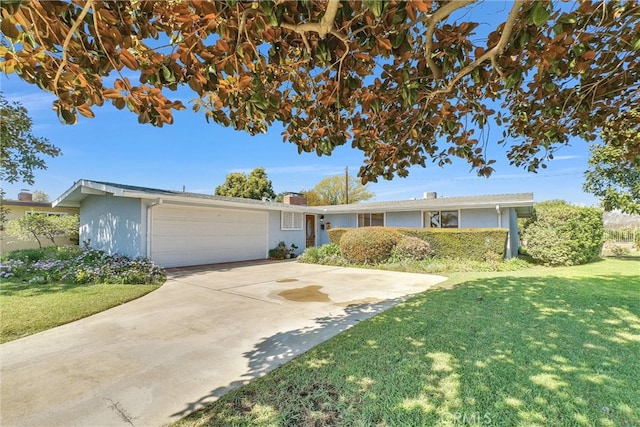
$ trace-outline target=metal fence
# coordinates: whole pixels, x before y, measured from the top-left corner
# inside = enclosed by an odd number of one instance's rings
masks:
[[[605,229],[604,235],[605,241],[619,243],[634,243],[637,235],[640,235],[640,228],[636,228],[634,229]]]

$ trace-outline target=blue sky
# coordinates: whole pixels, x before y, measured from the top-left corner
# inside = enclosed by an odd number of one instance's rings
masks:
[[[81,118],[76,125],[62,125],[51,108],[54,97],[22,81],[15,75],[1,77],[1,90],[8,100],[21,102],[28,110],[34,124],[33,134],[43,137],[62,149],[62,156],[47,160],[48,169],[37,172],[35,185],[2,183],[8,198],[15,198],[22,188],[45,191],[54,200],[80,178],[175,190],[185,187],[187,191],[212,194],[216,186],[224,182],[226,175],[235,171],[248,172],[257,167],[264,167],[276,193],[309,189],[326,176],[343,174],[346,166],[355,174],[364,159],[362,153],[347,146],[338,147],[331,156],[318,157],[313,153],[298,154],[296,145],[282,142],[281,126],[276,125],[265,134],[253,136],[214,124],[207,124],[202,114],[186,110],[175,113],[175,124],[161,128],[138,124],[136,116],[127,110],[119,111],[109,104],[94,109],[96,119]],[[582,191],[583,174],[588,161],[588,143],[575,139],[571,146],[561,149],[546,169],[534,174],[508,164],[504,148],[494,143],[489,145],[489,156],[498,160],[495,173],[489,178],[479,178],[462,160],[441,168],[430,163],[424,168],[418,166],[411,169],[409,177],[369,184],[369,190],[374,192],[376,201],[400,200],[421,197],[425,191],[436,191],[439,197],[528,192],[533,192],[536,201],[563,199],[576,204],[597,205],[598,200]],[[493,125],[490,138],[495,141],[501,137],[501,130]],[[183,101],[191,99],[189,94]]]

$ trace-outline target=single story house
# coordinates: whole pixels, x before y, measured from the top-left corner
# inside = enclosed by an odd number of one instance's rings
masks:
[[[52,202],[39,202],[33,201],[33,195],[27,190],[22,190],[18,195],[18,200],[6,199],[2,200],[2,204],[8,211],[5,222],[1,227],[0,232],[0,253],[8,252],[20,249],[37,249],[39,245],[35,238],[25,240],[21,240],[7,233],[5,227],[7,223],[33,213],[49,215],[72,215],[80,213],[78,207],[52,207]],[[62,245],[68,245],[73,243],[68,238],[61,236],[55,238],[57,244]],[[42,238],[41,243],[43,247],[55,245],[48,239]]]
[[[162,267],[172,267],[268,258],[268,250],[276,247],[280,241],[297,246],[300,253],[304,248],[329,243],[327,229],[334,227],[388,226],[409,227],[491,227],[501,227],[509,230],[507,257],[517,255],[518,241],[517,218],[530,216],[533,211],[533,193],[465,197],[437,198],[435,193],[426,193],[424,199],[329,206],[305,206],[305,199],[295,193],[285,197],[284,203],[181,192],[86,180],[79,180],[52,204],[57,207],[78,208],[80,212],[80,242],[88,242],[91,247],[132,257],[147,256]]]

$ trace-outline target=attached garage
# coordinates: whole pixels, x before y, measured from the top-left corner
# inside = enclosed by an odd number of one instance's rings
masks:
[[[160,266],[167,267],[194,265],[246,260],[263,259],[267,256],[268,213],[259,211],[228,209],[222,208],[166,205],[162,204],[151,208],[150,258]]]
[[[282,241],[289,247],[297,247],[299,254],[305,247],[305,230],[285,221],[294,213],[302,218],[308,211],[307,207],[284,203],[192,193],[86,180],[79,180],[53,204],[59,206],[80,208],[80,240],[92,248],[133,258],[140,257],[149,258],[162,267],[178,267],[263,259],[268,259],[270,249],[275,248]]]

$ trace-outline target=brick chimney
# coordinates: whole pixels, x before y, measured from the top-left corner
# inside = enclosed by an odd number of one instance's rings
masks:
[[[26,189],[22,189],[20,193],[18,195],[18,200],[20,201],[29,202],[33,201],[33,198],[32,193],[28,192],[30,191]]]
[[[283,202],[284,204],[293,205],[305,206],[307,205],[307,201],[305,197],[301,194],[299,193],[287,193],[283,198]]]

